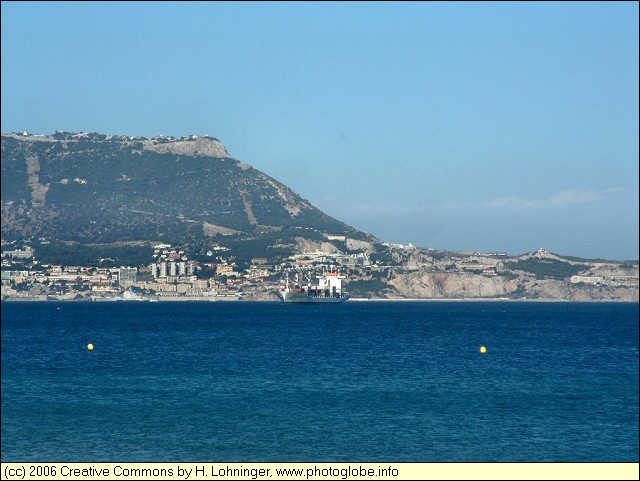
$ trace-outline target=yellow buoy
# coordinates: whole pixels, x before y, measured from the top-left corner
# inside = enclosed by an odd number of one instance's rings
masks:
[[[91,343],[87,345],[87,349],[89,350],[93,350],[94,348],[93,343],[92,345]]]
[[[480,349],[480,353],[486,353],[487,350],[485,346],[481,346]]]

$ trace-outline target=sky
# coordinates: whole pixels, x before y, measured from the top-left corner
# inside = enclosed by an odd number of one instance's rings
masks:
[[[144,136],[204,134],[217,137],[234,157],[282,182],[328,214],[383,241],[457,251],[504,252],[514,256],[542,248],[563,255],[620,260],[639,258],[639,93],[638,2],[21,2],[1,2],[1,131],[53,134],[56,130]]]

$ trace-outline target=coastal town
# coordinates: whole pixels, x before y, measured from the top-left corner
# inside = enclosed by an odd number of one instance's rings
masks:
[[[2,135],[3,156],[2,247],[2,301],[229,301],[275,301],[288,279],[307,279],[298,288],[309,293],[330,290],[344,300],[453,300],[638,301],[638,260],[585,259],[561,254],[542,248],[515,255],[504,252],[459,252],[405,243],[382,242],[370,233],[356,229],[324,213],[286,185],[231,156],[221,142],[210,136],[165,137],[116,136],[97,133],[56,131],[52,136],[22,131]],[[340,285],[323,282],[310,291],[313,282],[328,272],[340,277]]]
[[[180,247],[161,243],[153,245],[153,253],[147,265],[113,267],[48,264],[39,262],[37,249],[26,243],[4,242],[2,248],[2,301],[13,301],[159,301],[278,301],[276,294],[285,276],[292,272],[315,273],[326,271],[339,271],[346,279],[346,288],[353,300],[460,299],[618,301],[638,301],[638,262],[585,262],[563,258],[542,249],[517,257],[511,257],[502,252],[488,253],[455,253],[406,245],[385,243],[383,254],[366,251],[345,254],[322,243],[308,247],[314,247],[275,262],[271,259],[255,257],[248,265],[240,266],[224,246],[216,246],[207,252],[208,261],[194,260]]]

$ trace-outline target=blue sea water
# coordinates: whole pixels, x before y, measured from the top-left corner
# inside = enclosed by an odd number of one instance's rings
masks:
[[[277,303],[224,302],[212,303],[2,303],[2,378],[1,461],[72,462],[250,462],[267,461],[290,462],[352,461],[369,462],[544,462],[638,462],[638,304],[606,303],[426,302],[350,302],[340,305],[285,305]]]

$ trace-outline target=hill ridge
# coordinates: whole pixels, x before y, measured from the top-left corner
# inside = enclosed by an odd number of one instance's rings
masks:
[[[175,243],[214,244],[212,239],[222,236],[243,236],[250,238],[272,236],[272,244],[296,245],[295,237],[318,241],[328,234],[345,236],[367,242],[377,242],[376,238],[325,214],[284,184],[247,164],[231,157],[225,146],[215,137],[195,135],[180,137],[149,137],[58,131],[51,135],[25,133],[2,134],[2,239],[40,237],[86,244],[160,240]]]

